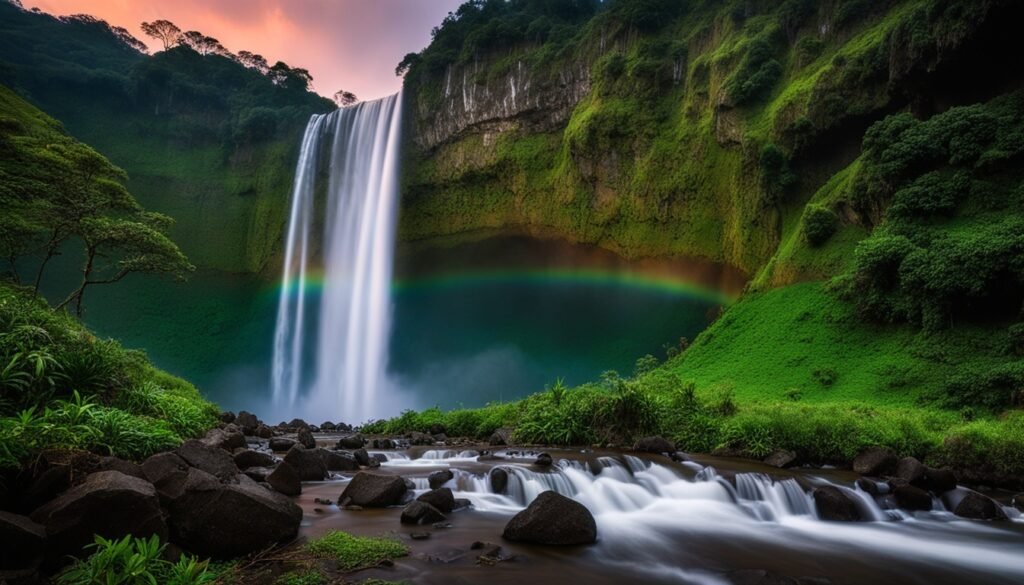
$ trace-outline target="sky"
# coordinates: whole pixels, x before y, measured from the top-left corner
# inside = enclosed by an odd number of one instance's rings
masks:
[[[161,19],[170,20],[184,31],[197,30],[218,40],[232,52],[246,50],[263,55],[271,64],[279,60],[311,71],[314,89],[328,98],[341,89],[353,92],[361,99],[373,99],[395,93],[400,87],[400,79],[394,75],[394,68],[406,53],[421,51],[429,42],[431,29],[440,23],[448,12],[453,10],[464,0],[22,0],[26,8],[38,8],[53,15],[89,14],[125,28],[150,46],[151,52],[162,48],[158,41],[145,36],[139,28],[140,22]]]

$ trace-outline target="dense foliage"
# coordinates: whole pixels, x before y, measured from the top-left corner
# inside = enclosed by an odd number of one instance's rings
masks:
[[[164,559],[166,544],[161,543],[159,537],[154,535],[148,539],[136,538],[129,535],[119,540],[108,540],[98,536],[94,544],[88,547],[94,551],[87,558],[78,560],[59,575],[56,581],[60,585],[152,585],[156,583],[163,585],[203,585],[214,583],[218,576],[209,566],[209,561],[200,561],[188,555],[182,555],[176,563]]]

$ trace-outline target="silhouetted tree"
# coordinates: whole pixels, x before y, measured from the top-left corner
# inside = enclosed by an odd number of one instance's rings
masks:
[[[237,55],[237,59],[239,63],[248,68],[253,69],[264,75],[266,75],[270,69],[269,65],[266,60],[262,55],[251,53],[253,52],[242,50]]]
[[[279,61],[270,68],[268,74],[274,84],[290,89],[295,89],[308,90],[313,78],[306,69],[298,68],[293,68],[281,61]]]
[[[407,53],[396,67],[395,72],[396,76],[402,77],[417,63],[420,61],[421,57],[419,53]]]
[[[158,20],[151,22],[142,22],[141,27],[142,31],[147,35],[162,42],[165,51],[176,46],[181,43],[182,32],[178,27],[169,21],[165,20]]]
[[[216,39],[197,31],[188,31],[182,35],[181,42],[201,55],[219,55],[226,56],[230,55],[229,51]]]
[[[111,26],[110,29],[115,36],[127,46],[140,53],[148,53],[148,47],[140,40],[131,34],[126,28],[117,26]]]
[[[339,90],[332,96],[339,107],[347,107],[358,103],[359,99],[354,93],[343,90]]]

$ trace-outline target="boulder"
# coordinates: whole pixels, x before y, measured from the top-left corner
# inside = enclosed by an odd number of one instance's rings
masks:
[[[822,520],[835,521],[859,521],[863,520],[860,510],[854,498],[844,490],[835,486],[823,486],[814,489],[813,496],[819,516]]]
[[[336,431],[337,425],[330,421],[324,421],[320,426],[320,430],[327,432]]]
[[[448,440],[448,436],[444,433],[439,433],[437,434],[433,434],[431,435],[435,443],[446,443]]]
[[[507,427],[503,427],[495,430],[489,438],[489,444],[493,446],[505,446],[511,444],[513,433],[513,429]]]
[[[255,434],[258,438],[265,439],[269,439],[273,437],[273,430],[268,426],[264,424],[260,424],[256,429]]]
[[[633,450],[636,451],[661,454],[662,453],[670,453],[675,451],[675,447],[671,442],[664,438],[659,436],[652,436],[639,439],[633,446]]]
[[[308,429],[310,425],[304,420],[299,418],[295,418],[287,424],[288,427],[294,429],[301,429],[303,428]]]
[[[1024,493],[1022,493],[1014,496],[1011,500],[1011,505],[1019,511],[1024,512]]]
[[[534,462],[534,465],[545,467],[549,467],[553,464],[553,460],[550,454],[546,453],[541,453]]]
[[[939,495],[957,488],[957,477],[953,471],[946,469],[939,469],[927,468],[924,477],[924,482],[927,489]]]
[[[358,472],[346,487],[338,499],[339,505],[355,505],[365,507],[384,507],[400,504],[408,488],[404,479],[399,476],[387,475],[365,472]]]
[[[435,442],[432,436],[428,434],[420,432],[415,431],[408,434],[409,443],[412,445],[431,445]]]
[[[114,457],[101,457],[98,466],[97,471],[118,471],[127,475],[141,479],[148,480],[148,479],[142,468],[139,464]]]
[[[344,437],[338,440],[336,447],[339,449],[358,449],[364,447],[365,441],[361,435],[352,435],[354,436]]]
[[[796,452],[785,450],[777,450],[763,460],[764,463],[770,466],[778,468],[788,468],[795,464],[797,457]]]
[[[111,538],[120,538],[128,534],[138,537],[148,537],[155,534],[166,540],[167,532],[155,486],[147,481],[115,471],[104,471],[89,475],[83,483],[70,489],[33,512],[31,516],[32,520],[45,526],[47,537],[47,552],[56,558],[69,554],[81,554],[82,548],[93,542],[95,535]]]
[[[437,489],[455,477],[451,470],[447,469],[433,472],[428,475],[428,481],[431,489]]]
[[[307,449],[299,444],[295,444],[284,457],[284,461],[294,467],[302,481],[321,481],[328,477],[328,471],[323,459],[317,450]]]
[[[390,439],[372,439],[372,445],[374,449],[388,450],[395,449],[396,447],[395,443]]]
[[[454,498],[454,510],[458,510],[471,507],[473,506],[472,502],[467,498]]]
[[[274,465],[276,460],[273,456],[267,453],[253,450],[244,450],[235,454],[233,458],[236,465],[241,471],[252,467],[270,467]]]
[[[230,452],[237,448],[245,448],[247,444],[245,437],[240,431],[236,430],[219,429],[215,428],[208,431],[206,435],[200,441],[210,446],[222,449]]]
[[[924,479],[927,469],[920,461],[912,457],[905,457],[898,462],[893,476],[921,488],[924,484]]]
[[[317,445],[312,433],[308,427],[304,427],[298,429],[297,436],[297,441],[307,449],[315,449]]]
[[[366,450],[362,448],[360,448],[353,451],[352,454],[355,459],[359,465],[364,466],[370,465],[370,458]]]
[[[269,448],[275,452],[285,452],[291,449],[296,444],[297,444],[295,440],[281,437],[277,437],[269,439]]]
[[[354,471],[359,469],[359,465],[356,459],[350,454],[346,452],[331,451],[326,449],[321,448],[317,450],[328,471]]]
[[[861,477],[856,481],[856,485],[863,491],[874,497],[877,497],[881,495],[887,494],[891,491],[889,487],[886,483],[877,482],[867,478]]]
[[[301,492],[301,478],[298,472],[292,465],[286,461],[279,464],[270,474],[266,476],[266,481],[272,488],[281,493],[288,496],[298,496]]]
[[[233,412],[229,411],[224,411],[226,412],[221,412],[218,416],[218,420],[225,424],[230,423],[234,423],[236,420],[236,416]]]
[[[514,516],[505,527],[503,535],[507,540],[540,544],[562,545],[590,544],[596,542],[597,534],[596,522],[588,509],[581,504],[554,491],[545,491],[540,494],[528,507]]]
[[[446,434],[447,432],[445,425],[439,423],[435,423],[430,426],[429,430],[429,434],[433,435]]]
[[[452,512],[456,505],[454,496],[451,489],[442,487],[424,493],[417,498],[417,500],[429,504],[441,512],[446,514]]]
[[[174,453],[170,452],[164,452],[152,456],[144,461],[141,466],[147,480],[153,484],[162,503],[166,504],[181,494],[188,474],[189,466],[186,461]]]
[[[251,467],[246,469],[242,472],[245,476],[259,483],[265,483],[268,476],[276,469],[269,467]]]
[[[881,476],[888,475],[895,470],[897,462],[897,457],[891,450],[881,447],[872,447],[863,451],[854,459],[852,467],[855,472],[862,475],[875,476]]]
[[[45,550],[46,531],[43,525],[37,523],[28,517],[0,511],[0,543],[4,543],[0,547],[0,582],[2,582],[3,571],[38,567]]]
[[[224,450],[198,440],[190,440],[184,442],[176,451],[177,455],[187,462],[190,466],[199,469],[226,481],[232,479],[240,473],[231,455]]]
[[[508,482],[508,472],[504,469],[499,467],[491,470],[489,477],[492,491],[497,494],[504,494],[507,488]]]
[[[237,425],[241,428],[244,434],[248,435],[252,435],[260,425],[259,419],[253,414],[246,411],[240,411],[234,422]]]
[[[896,487],[893,493],[898,506],[901,508],[913,511],[928,511],[932,509],[932,497],[927,491],[908,484]]]
[[[400,519],[401,524],[413,524],[417,525],[430,524],[437,522],[442,522],[446,520],[446,516],[440,511],[428,503],[418,500],[408,504],[403,510]]]
[[[191,469],[183,493],[171,503],[169,520],[171,532],[176,543],[189,551],[202,557],[233,558],[266,548],[274,544],[290,541],[296,537],[302,518],[302,510],[287,497],[267,489],[253,482],[240,482],[236,484],[222,484],[216,478],[197,469]]]
[[[1007,517],[1001,506],[994,500],[975,491],[962,488],[958,488],[943,495],[943,500],[947,509],[951,510],[955,515],[966,518],[980,520],[1005,520]]]

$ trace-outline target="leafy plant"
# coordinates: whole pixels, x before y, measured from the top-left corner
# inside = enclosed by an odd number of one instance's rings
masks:
[[[109,540],[97,535],[94,543],[88,546],[92,551],[89,557],[77,561],[58,576],[57,582],[62,585],[204,585],[215,581],[217,576],[208,569],[208,561],[199,561],[192,557],[184,556],[176,563],[171,563],[162,558],[166,545],[161,543],[159,537],[155,535],[149,538],[136,538],[129,535],[117,540]]]

